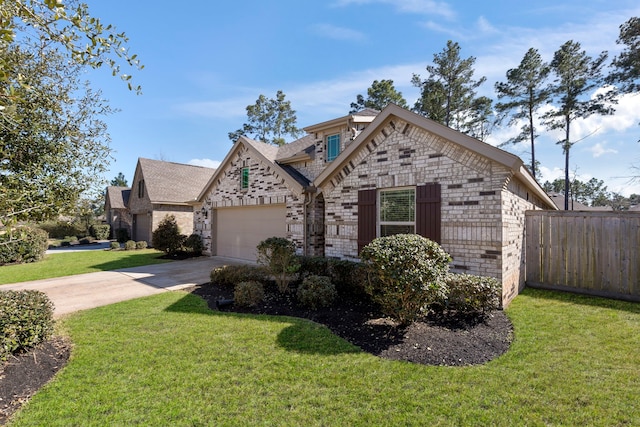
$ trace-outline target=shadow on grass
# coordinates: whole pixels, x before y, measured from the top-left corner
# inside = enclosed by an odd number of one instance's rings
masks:
[[[640,314],[640,303],[612,299],[562,291],[556,291],[530,288],[526,288],[521,295],[538,299],[543,299],[595,307],[602,308],[606,308],[630,312],[636,314]]]
[[[91,266],[102,271],[110,271],[128,268],[172,262],[170,260],[162,259],[163,253],[156,252],[152,253],[136,253],[132,252],[131,255],[114,260]]]
[[[361,353],[361,349],[334,334],[326,327],[320,324],[304,319],[286,316],[260,315],[217,311],[209,308],[205,300],[198,296],[188,293],[182,298],[164,310],[169,312],[197,314],[212,316],[218,316],[226,318],[235,318],[241,320],[249,319],[267,322],[288,323],[289,325],[283,328],[277,336],[277,344],[288,351],[306,354],[327,355],[325,356]]]

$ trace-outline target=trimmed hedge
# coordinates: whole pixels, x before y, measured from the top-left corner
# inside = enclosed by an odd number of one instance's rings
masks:
[[[362,249],[361,258],[367,266],[369,279],[366,285],[366,290],[375,302],[379,304],[383,312],[403,325],[411,323],[428,310],[430,306],[443,300],[446,295],[446,279],[451,258],[437,243],[416,234],[399,234],[377,238]]]
[[[315,310],[321,307],[327,307],[333,303],[337,296],[336,288],[331,282],[330,278],[326,276],[322,276],[312,275],[313,276],[306,277],[297,289],[297,298],[301,304]]]
[[[241,282],[235,285],[234,292],[234,304],[245,307],[251,307],[255,306],[264,300],[264,288],[262,283],[255,281],[248,281],[244,282]]]
[[[48,246],[48,236],[47,232],[37,227],[25,226],[16,227],[12,232],[12,239],[10,242],[8,233],[0,234],[0,265],[12,263],[24,263],[38,261],[44,257]]]
[[[445,306],[447,310],[454,310],[461,313],[484,313],[488,311],[496,310],[501,307],[501,301],[502,287],[500,282],[496,278],[479,276],[467,274],[454,274],[452,273],[447,276],[446,281],[448,290]]]
[[[128,251],[129,250],[135,250],[136,248],[136,242],[132,240],[129,240],[125,242],[124,249]]]
[[[63,239],[69,236],[78,236],[82,237],[86,235],[86,228],[82,225],[78,224],[74,222],[56,221],[49,221],[47,222],[39,223],[37,227],[47,232],[50,238],[57,239]]]
[[[107,224],[102,224],[100,225],[92,225],[90,228],[90,232],[93,237],[98,240],[106,240],[109,238],[110,232],[110,226]]]
[[[34,290],[28,290],[16,291],[11,290],[7,291],[0,291],[0,332],[0,360],[6,360],[7,356],[30,348],[47,339],[53,334],[54,327],[53,312],[53,304],[43,292]]]
[[[148,245],[146,241],[137,241],[135,244],[135,248],[138,249],[145,249],[149,246]]]
[[[266,273],[264,268],[250,265],[230,265],[216,268],[211,271],[210,276],[211,284],[226,287],[232,287],[239,283],[251,281],[264,282],[266,279]]]

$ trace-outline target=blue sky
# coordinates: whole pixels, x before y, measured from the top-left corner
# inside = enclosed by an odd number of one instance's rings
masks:
[[[345,115],[358,94],[364,94],[374,80],[391,79],[412,106],[419,94],[410,82],[413,73],[427,77],[426,67],[450,39],[461,44],[461,57],[476,56],[476,77],[487,76],[487,81],[478,92],[495,99],[494,82],[504,80],[507,69],[516,67],[529,47],[537,48],[547,61],[566,40],[578,41],[592,57],[607,49],[614,56],[621,48],[615,44],[621,24],[633,16],[640,16],[640,5],[637,0],[547,1],[516,2],[503,0],[481,1],[383,0],[272,1],[250,0],[234,2],[191,1],[187,3],[113,0],[89,2],[91,13],[129,35],[131,52],[137,53],[145,69],[134,73],[134,83],[142,85],[143,94],[137,96],[107,70],[90,71],[88,77],[119,112],[106,118],[115,156],[105,177],[108,181],[122,171],[131,185],[137,157],[213,166],[223,159],[232,144],[227,135],[246,122],[246,106],[254,103],[260,94],[272,98],[282,89],[296,111],[299,128]],[[611,191],[640,194],[640,182],[630,183],[631,165],[640,165],[640,95],[622,98],[613,117],[594,117],[575,124],[572,139],[584,138],[571,151],[571,173],[584,180],[594,177],[604,180]],[[543,181],[563,176],[564,158],[561,148],[554,143],[562,136],[542,130],[535,154],[542,164]],[[509,138],[515,129],[497,128],[488,142],[496,145]],[[528,147],[513,146],[508,149],[529,162]]]

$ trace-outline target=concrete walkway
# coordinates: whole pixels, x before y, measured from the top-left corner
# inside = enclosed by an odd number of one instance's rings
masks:
[[[198,258],[153,265],[55,278],[13,284],[1,285],[0,290],[18,290],[33,289],[43,291],[52,301],[55,307],[54,316],[58,317],[70,313],[127,300],[151,295],[172,290],[176,290],[209,282],[211,270],[220,266],[246,263],[241,260],[218,257],[200,257]]]

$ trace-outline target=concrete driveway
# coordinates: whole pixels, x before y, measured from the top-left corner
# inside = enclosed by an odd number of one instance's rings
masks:
[[[55,278],[13,284],[1,285],[0,290],[18,290],[33,289],[43,291],[52,301],[55,307],[54,316],[58,317],[73,312],[110,304],[117,302],[151,295],[172,290],[176,290],[199,284],[209,282],[209,276],[212,269],[220,266],[247,263],[240,260],[220,257],[200,257],[198,258],[153,265]]]

